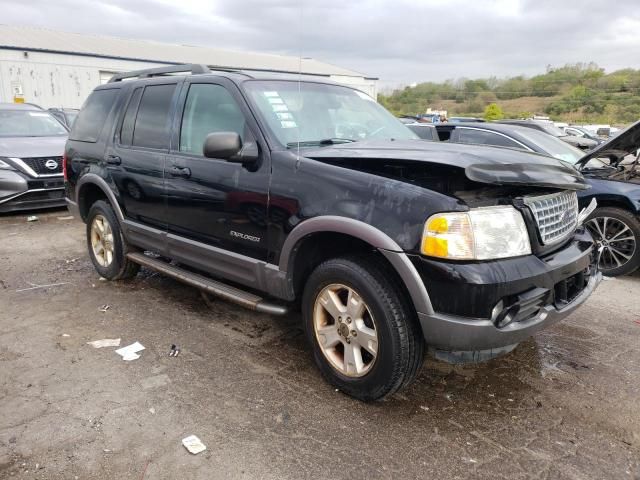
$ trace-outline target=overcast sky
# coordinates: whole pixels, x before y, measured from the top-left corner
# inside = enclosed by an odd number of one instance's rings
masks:
[[[570,2],[559,0],[256,0],[90,0],[0,0],[0,23],[38,26],[81,33],[91,33],[179,43],[310,57],[381,78],[382,85],[394,85],[431,80],[438,81],[450,78],[525,75],[543,72],[548,64],[555,66],[582,61],[594,61],[609,71],[626,67],[640,68],[640,10],[636,0],[586,0]]]

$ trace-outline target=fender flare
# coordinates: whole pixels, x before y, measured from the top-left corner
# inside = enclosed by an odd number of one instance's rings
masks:
[[[302,240],[311,234],[328,232],[339,233],[363,240],[381,252],[399,275],[408,291],[417,313],[434,314],[433,308],[426,288],[418,272],[402,248],[390,237],[380,230],[362,221],[338,216],[320,216],[303,221],[290,232],[285,241],[281,253],[279,263],[279,270],[289,277],[288,272],[292,272],[296,254]]]
[[[80,206],[80,195],[84,187],[89,184],[94,185],[101,189],[110,202],[120,222],[124,222],[124,216],[116,197],[109,185],[103,178],[94,173],[87,173],[80,178],[76,185],[76,196],[75,201],[78,206]]]

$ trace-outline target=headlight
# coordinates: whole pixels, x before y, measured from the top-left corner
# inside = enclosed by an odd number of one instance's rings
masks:
[[[6,162],[1,159],[0,160],[0,169],[9,170],[15,170],[13,166]]]
[[[532,253],[528,233],[521,213],[511,206],[475,208],[467,212],[455,212],[435,214],[427,220],[423,235],[421,249],[422,254],[433,257],[464,260],[484,260],[511,257]]]

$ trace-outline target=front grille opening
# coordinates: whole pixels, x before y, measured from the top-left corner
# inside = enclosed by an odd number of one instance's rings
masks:
[[[554,287],[554,306],[559,309],[567,305],[577,298],[587,285],[589,280],[590,269],[588,268],[572,276],[557,283]]]

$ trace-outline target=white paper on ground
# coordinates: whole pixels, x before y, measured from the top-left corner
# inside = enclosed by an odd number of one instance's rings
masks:
[[[196,454],[206,450],[206,446],[202,443],[198,437],[194,435],[183,438],[182,443],[189,452],[193,454]]]
[[[116,338],[118,339],[104,339],[88,342],[87,343],[87,344],[92,346],[95,348],[112,347],[116,347],[120,346],[121,338]]]
[[[145,347],[138,342],[135,343],[119,349],[114,352],[122,356],[123,360],[128,361],[135,360],[141,357],[136,353],[145,349]]]

